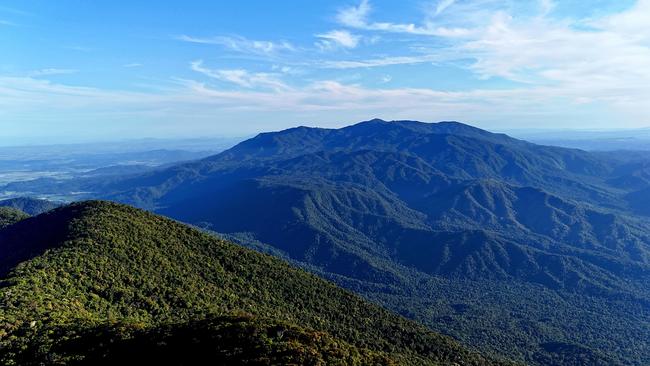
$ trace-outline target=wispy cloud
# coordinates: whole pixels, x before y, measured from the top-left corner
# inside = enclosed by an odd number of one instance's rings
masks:
[[[555,9],[557,4],[556,4],[554,0],[539,0],[539,5],[541,10],[541,14],[542,16],[546,16],[548,15]]]
[[[352,6],[341,9],[338,13],[336,19],[342,24],[346,26],[357,28],[364,28],[367,24],[367,18],[372,9],[368,0],[362,0],[358,6]]]
[[[408,23],[376,22],[370,18],[372,7],[368,0],[363,0],[358,5],[340,10],[336,18],[341,25],[367,31],[414,34],[424,36],[418,43],[420,50],[416,54],[394,53],[380,57],[352,60],[330,60],[321,63],[320,67],[342,69],[380,67],[395,65],[430,63],[443,64],[462,60],[470,72],[481,78],[502,78],[525,84],[510,96],[516,99],[530,99],[523,95],[549,98],[552,94],[568,103],[580,104],[601,103],[612,109],[639,116],[638,110],[645,110],[641,103],[650,93],[650,70],[645,65],[650,65],[650,0],[638,0],[632,7],[620,12],[596,18],[576,19],[554,17],[555,1],[541,0],[531,4],[523,11],[516,2],[487,0],[439,1],[430,14],[425,14],[422,24]],[[549,103],[558,104],[557,100],[545,99]],[[432,41],[427,52],[427,39]]]
[[[203,65],[203,60],[199,60],[191,62],[190,66],[192,70],[200,73],[212,78],[231,83],[246,88],[268,88],[274,90],[286,90],[291,89],[279,79],[277,74],[265,73],[252,73],[242,69],[210,69],[204,66]]]
[[[388,56],[380,58],[375,58],[363,60],[346,60],[324,61],[319,66],[325,68],[340,69],[369,68],[399,65],[417,64],[438,62],[449,58],[441,53],[439,54],[431,54],[408,56]]]
[[[371,21],[370,17],[371,5],[368,0],[363,0],[358,6],[342,9],[337,16],[339,22],[351,27],[374,31],[418,34],[431,39],[430,51],[407,55],[390,55],[362,60],[350,60],[328,61],[322,66],[336,68],[381,67],[391,65],[464,60],[469,63],[469,70],[481,78],[499,77],[536,86],[554,85],[559,89],[575,90],[578,84],[586,97],[575,96],[576,100],[598,100],[603,97],[609,100],[638,99],[650,89],[650,70],[645,65],[650,65],[650,0],[639,0],[628,10],[598,18],[586,19],[556,18],[551,15],[556,4],[551,0],[540,0],[528,8],[529,12],[512,13],[519,4],[507,1],[473,0],[458,2],[440,0],[421,25]],[[457,28],[448,27],[453,22]],[[426,40],[419,43],[426,45]]]
[[[625,110],[629,100],[620,98],[621,94],[650,99],[650,93],[645,85],[637,84],[629,85],[623,90],[590,90],[590,85],[520,87],[511,89],[475,89],[455,92],[426,88],[408,88],[368,87],[356,84],[327,80],[314,81],[301,86],[289,87],[262,74],[243,70],[212,70],[199,63],[192,64],[193,69],[212,79],[242,87],[233,89],[226,84],[189,80],[178,80],[174,86],[164,89],[145,91],[114,90],[68,85],[30,77],[0,77],[0,110],[20,119],[39,113],[39,123],[59,121],[58,117],[74,115],[77,120],[113,121],[117,118],[124,121],[147,120],[153,125],[163,119],[175,122],[193,120],[226,122],[229,117],[244,121],[256,113],[292,125],[298,117],[314,121],[336,121],[343,123],[366,117],[369,113],[387,118],[410,118],[426,120],[458,119],[476,123],[521,118],[540,122],[557,117],[569,118],[586,106],[584,96],[594,97]],[[650,114],[650,105],[641,104],[634,109],[634,114],[645,115]],[[558,100],[575,100],[576,104],[568,112]],[[603,121],[589,120],[590,126]]]
[[[429,36],[442,36],[446,37],[467,35],[469,31],[466,29],[457,27],[437,26],[432,23],[427,23],[423,25],[418,25],[411,23],[374,22],[369,20],[369,15],[372,9],[369,0],[362,0],[358,6],[347,7],[339,11],[336,18],[340,24],[348,27],[372,31],[376,31],[411,34]],[[444,1],[438,5],[437,10],[443,11],[453,3],[453,1]]]
[[[505,12],[495,13],[476,35],[471,37],[457,46],[464,54],[477,59],[470,68],[483,77],[497,76],[531,83],[550,82],[556,83],[590,85],[594,90],[624,88],[642,83],[650,86],[650,70],[644,66],[650,63],[650,0],[641,0],[633,7],[621,13],[590,21],[591,29],[586,30],[574,21],[568,20],[557,20],[546,17],[544,13],[531,18],[516,18]]]
[[[26,74],[30,77],[37,77],[46,76],[59,75],[72,74],[78,72],[78,70],[72,69],[49,68],[45,68],[47,69],[43,69],[31,71]]]
[[[218,45],[237,52],[244,53],[262,55],[271,55],[287,51],[293,51],[296,49],[289,41],[275,41],[253,40],[239,36],[228,36],[200,37],[196,37],[185,35],[181,35],[174,38],[181,41],[200,44]]]
[[[0,26],[16,26],[17,24],[13,22],[5,20],[0,19]]]
[[[332,31],[316,35],[320,40],[316,43],[319,48],[323,50],[328,50],[340,47],[351,49],[356,48],[360,41],[361,37],[353,34],[346,30],[332,30]]]
[[[439,15],[444,12],[447,8],[453,5],[456,1],[457,0],[439,0],[436,6],[434,15]]]
[[[271,67],[273,71],[278,71],[284,74],[293,75],[299,74],[303,73],[303,70],[294,67],[283,65],[272,65],[272,67]]]
[[[124,64],[123,67],[128,68],[132,68],[141,67],[144,65],[140,63],[127,63],[129,64]]]
[[[0,6],[0,12],[8,13],[17,15],[26,16],[31,16],[35,15],[33,13],[18,9],[10,7],[4,6]]]

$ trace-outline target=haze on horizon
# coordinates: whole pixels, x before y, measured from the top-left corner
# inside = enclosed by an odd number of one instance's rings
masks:
[[[145,138],[185,138],[207,136],[242,136],[299,125],[337,127],[375,117],[429,121],[455,120],[492,130],[543,129],[629,129],[649,126],[650,66],[650,0],[597,1],[557,0],[522,1],[506,0],[411,0],[401,2],[374,0],[298,1],[265,2],[261,1],[164,3],[97,1],[6,1],[0,2],[0,130],[0,145],[15,143],[58,143]]]

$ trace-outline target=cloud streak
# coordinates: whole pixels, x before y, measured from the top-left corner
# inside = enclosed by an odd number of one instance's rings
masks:
[[[393,56],[363,60],[345,60],[325,61],[320,64],[320,67],[335,69],[344,69],[367,68],[381,67],[397,65],[405,65],[438,62],[448,58],[442,54],[426,54],[428,55],[404,56]]]
[[[353,28],[369,31],[377,31],[393,33],[402,33],[426,36],[458,37],[467,35],[469,31],[463,28],[457,27],[437,26],[432,23],[426,23],[423,25],[417,25],[412,23],[373,22],[369,20],[369,16],[372,9],[369,0],[362,0],[359,5],[345,8],[340,10],[336,17],[337,21],[342,25]],[[438,14],[453,4],[454,1],[443,0],[435,10]]]
[[[291,89],[279,79],[277,74],[267,73],[252,73],[246,70],[240,69],[211,69],[204,66],[203,60],[198,60],[191,62],[190,66],[192,70],[198,72],[211,78],[237,85],[238,86],[246,88],[266,88],[274,90],[286,90]]]
[[[176,36],[175,39],[186,42],[198,44],[215,45],[221,46],[235,52],[247,54],[263,55],[267,56],[289,51],[295,51],[296,49],[290,42],[284,41],[275,41],[253,40],[239,36],[217,36],[205,38],[203,37],[196,37],[185,35]]]
[[[491,90],[479,89],[464,91],[450,91],[422,88],[373,88],[330,80],[315,81],[300,87],[289,88],[258,74],[243,70],[211,70],[199,64],[193,64],[193,69],[211,78],[244,88],[235,90],[227,85],[212,86],[205,82],[194,80],[179,80],[175,87],[159,91],[135,92],[72,86],[29,77],[18,78],[0,77],[0,109],[19,115],[36,111],[70,111],[80,116],[97,120],[118,114],[132,119],[144,116],[160,117],[162,112],[167,118],[199,115],[219,120],[223,113],[239,113],[239,118],[244,118],[248,113],[257,112],[273,115],[290,115],[294,113],[329,121],[340,117],[363,116],[369,113],[394,118],[417,118],[427,120],[449,119],[455,117],[472,122],[492,121],[499,118],[515,116],[530,119],[551,118],[562,110],[556,99],[575,100],[574,110],[579,110],[584,100],[578,100],[588,94],[624,108],[628,100],[620,97],[619,90],[601,90],[596,94],[583,85],[577,84],[570,88],[551,86]],[[636,83],[624,90],[626,95],[641,95],[650,99],[650,94],[645,86]],[[650,106],[636,109],[636,113],[650,113]],[[46,121],[51,112],[40,116]]]
[[[435,13],[436,16],[441,14],[442,13],[456,2],[456,0],[440,0],[436,6]]]
[[[27,73],[28,76],[33,77],[40,77],[45,76],[60,75],[73,74],[79,71],[78,70],[72,69],[49,68],[45,69],[35,70]]]
[[[345,48],[350,49],[356,48],[360,41],[361,37],[353,34],[346,30],[334,30],[326,33],[318,34],[315,36],[320,39],[316,44],[322,50],[329,50],[337,47],[341,47]]]

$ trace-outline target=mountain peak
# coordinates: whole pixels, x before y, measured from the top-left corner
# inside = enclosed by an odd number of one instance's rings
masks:
[[[415,132],[424,133],[455,134],[474,137],[481,136],[506,136],[504,135],[496,134],[462,122],[454,121],[426,122],[411,120],[394,120],[388,121],[377,118],[360,122],[342,129],[352,129],[369,126],[381,128],[382,127],[399,127],[411,130]]]
[[[388,123],[388,121],[378,118],[374,118],[366,121],[363,121],[356,124],[370,123],[379,124]]]

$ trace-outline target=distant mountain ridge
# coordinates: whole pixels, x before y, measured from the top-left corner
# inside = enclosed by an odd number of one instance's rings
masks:
[[[29,197],[19,197],[17,198],[8,199],[4,200],[0,200],[0,207],[9,207],[17,209],[26,213],[30,215],[37,215],[53,209],[58,207],[61,205],[58,203],[46,200],[33,198]]]

